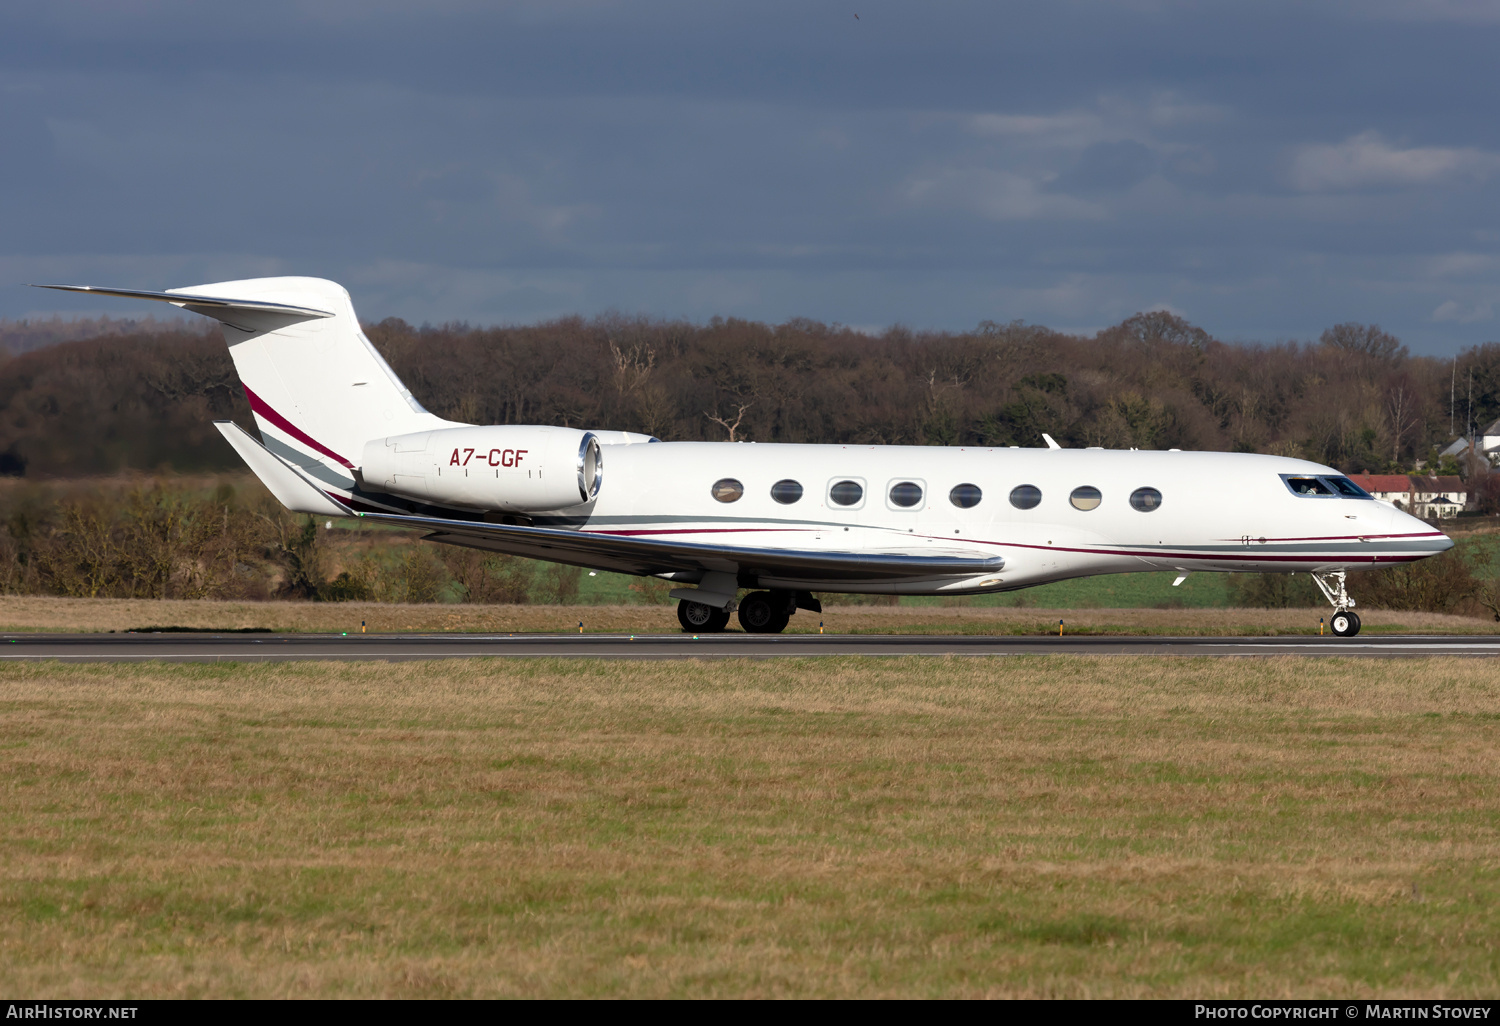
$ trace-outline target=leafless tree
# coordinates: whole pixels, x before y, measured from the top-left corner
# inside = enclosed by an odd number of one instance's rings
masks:
[[[1365,355],[1385,362],[1396,362],[1407,355],[1407,350],[1396,337],[1385,332],[1377,325],[1348,322],[1336,325],[1324,331],[1319,339],[1324,346],[1348,353]]]
[[[754,406],[753,402],[738,403],[735,419],[731,422],[719,415],[716,406],[713,413],[704,412],[705,417],[723,427],[728,435],[728,441],[732,443],[737,441],[736,435],[747,410]]]
[[[614,339],[610,339],[608,345],[614,369],[617,392],[621,399],[637,394],[645,384],[656,364],[656,352],[650,344],[638,343],[622,349]]]
[[[1203,352],[1210,340],[1208,333],[1176,315],[1164,310],[1155,310],[1134,315],[1119,326],[1122,331],[1142,343],[1164,343],[1180,346],[1187,346],[1198,352]]]
[[[1393,463],[1400,463],[1400,457],[1403,445],[1408,432],[1416,423],[1413,410],[1416,397],[1413,391],[1404,381],[1392,386],[1388,391],[1386,397],[1386,412],[1391,434],[1392,454],[1391,458]]]

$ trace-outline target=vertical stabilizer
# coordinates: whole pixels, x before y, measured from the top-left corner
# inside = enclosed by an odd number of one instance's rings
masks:
[[[321,309],[331,315],[278,326],[241,322],[232,317],[219,317],[225,339],[266,446],[329,485],[342,488],[354,485],[352,471],[357,467],[364,444],[372,438],[452,426],[423,409],[362,332],[347,290],[334,282],[315,278],[285,277],[215,283],[171,292]]]
[[[355,472],[367,440],[457,425],[429,413],[416,400],[362,332],[348,292],[336,282],[316,278],[280,277],[221,282],[159,292],[74,286],[47,287],[166,302],[218,320],[266,447],[327,487],[346,490],[356,487]]]

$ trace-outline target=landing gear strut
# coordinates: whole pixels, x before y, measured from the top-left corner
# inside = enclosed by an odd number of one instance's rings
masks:
[[[1312,572],[1313,580],[1334,608],[1334,613],[1330,620],[1330,627],[1335,635],[1341,637],[1353,637],[1359,633],[1361,625],[1360,617],[1352,610],[1356,603],[1346,592],[1346,572],[1340,571]]]

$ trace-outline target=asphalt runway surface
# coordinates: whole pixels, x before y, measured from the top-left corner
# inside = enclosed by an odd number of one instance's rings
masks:
[[[886,656],[929,655],[1002,656],[1052,654],[1097,655],[1244,656],[1302,655],[1314,656],[1409,657],[1447,655],[1476,657],[1500,655],[1500,636],[1372,636],[1343,639],[1330,636],[1225,637],[892,635],[713,635],[659,634],[626,635],[450,634],[376,635],[156,633],[97,634],[0,634],[0,660],[52,660],[87,662],[162,660],[168,661],[409,660],[485,657],[566,657],[660,659],[849,655]]]

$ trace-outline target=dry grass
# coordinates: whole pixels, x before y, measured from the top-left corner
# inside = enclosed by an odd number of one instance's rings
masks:
[[[652,663],[552,660],[374,664],[0,666],[0,990],[37,996],[1146,995],[1494,996],[1498,972],[1493,910],[1500,897],[1500,667],[1487,661],[1096,659],[1064,657],[998,659],[843,659]]]
[[[5,595],[0,598],[0,631],[123,631],[146,627],[175,626],[210,629],[264,628],[296,632],[356,632],[363,620],[371,632],[574,632],[580,619],[589,633],[674,633],[678,627],[673,606],[494,606],[427,604],[256,602],[193,600],[75,599]],[[789,632],[816,632],[821,621],[829,633],[1054,634],[1060,617],[1071,633],[1216,635],[1315,634],[1327,610],[1199,609],[1048,609],[1001,607],[935,607],[835,606],[820,614],[800,612],[792,618]],[[1490,621],[1442,614],[1361,610],[1365,631],[1377,633],[1494,634],[1498,626]]]

